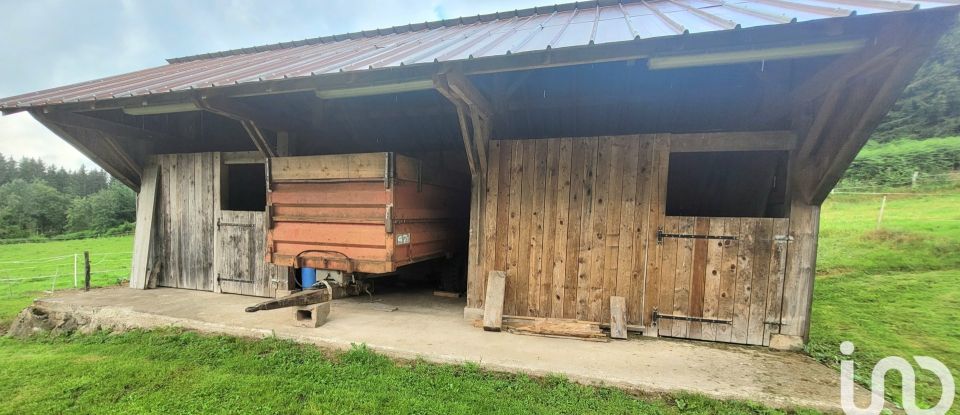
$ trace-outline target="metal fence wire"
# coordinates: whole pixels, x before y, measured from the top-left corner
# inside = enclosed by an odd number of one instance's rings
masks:
[[[0,298],[11,298],[33,292],[51,293],[60,290],[75,289],[84,287],[85,272],[84,253],[76,253],[40,258],[0,261]],[[131,265],[132,252],[108,252],[102,253],[90,252],[90,286],[94,287],[118,284],[129,277]]]

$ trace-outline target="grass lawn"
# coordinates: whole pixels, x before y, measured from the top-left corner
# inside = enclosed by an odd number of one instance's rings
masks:
[[[327,354],[313,347],[272,339],[256,341],[220,336],[208,336],[170,331],[30,339],[26,341],[0,338],[0,397],[0,413],[38,413],[87,412],[110,413],[382,413],[386,414],[567,413],[719,414],[781,414],[751,403],[721,402],[690,395],[635,398],[618,390],[577,385],[558,377],[535,379],[520,375],[506,375],[482,371],[475,365],[437,365],[418,361],[398,363],[359,347],[345,353]]]
[[[89,251],[91,263],[91,286],[103,286],[117,284],[119,280],[128,278],[131,264],[132,236],[120,236],[95,239],[0,245],[0,327],[5,327],[16,313],[31,303],[34,297],[44,295],[44,291],[68,289],[74,287],[74,255],[78,253],[78,286],[83,286],[83,251]],[[30,278],[34,280],[24,281],[20,278]]]
[[[857,379],[869,385],[870,372],[877,361],[888,356],[901,356],[912,362],[912,356],[929,356],[939,359],[952,370],[955,379],[960,380],[960,247],[960,192],[954,191],[934,196],[888,196],[882,226],[877,230],[877,219],[880,203],[880,196],[833,195],[822,208],[821,234],[809,353],[823,362],[838,367],[840,342],[850,340],[857,346],[853,358],[857,364]],[[934,375],[918,369],[918,400],[932,404],[939,400],[941,389]],[[892,401],[901,402],[899,375],[892,375],[887,378],[887,395]],[[955,404],[952,413],[960,413],[960,405]]]

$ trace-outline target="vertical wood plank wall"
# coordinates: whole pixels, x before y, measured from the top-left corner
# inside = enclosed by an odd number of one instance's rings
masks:
[[[214,153],[192,153],[188,154],[169,154],[153,156],[160,169],[160,188],[157,210],[158,240],[156,245],[159,249],[158,256],[162,266],[157,285],[168,287],[213,291],[215,282],[213,273],[214,231],[214,206],[216,194],[214,190]]]
[[[659,183],[666,170],[653,167],[667,149],[657,136],[620,136],[614,137],[570,138],[538,140],[500,140],[490,142],[487,176],[482,181],[481,219],[477,225],[476,256],[472,255],[468,307],[482,308],[484,288],[480,278],[493,270],[506,271],[504,314],[609,322],[609,296],[626,297],[628,324],[639,325],[644,321],[643,294],[645,270],[648,266],[646,248],[651,242],[649,229],[656,229],[663,216],[663,198]]]
[[[662,243],[660,282],[661,301],[658,305],[658,313],[676,316],[700,317],[724,322],[707,322],[660,319],[658,326],[659,335],[744,344],[768,345],[771,334],[780,332],[779,327],[788,244],[786,240],[789,220],[785,218],[748,218],[680,217],[668,216],[664,225],[664,233],[730,236],[736,239],[689,239],[665,237]]]
[[[815,235],[807,235],[810,226],[790,221],[817,216],[797,207],[791,218],[719,218],[667,217],[665,211],[671,135],[651,135],[523,140],[495,140],[490,143],[487,174],[474,191],[481,209],[475,223],[467,308],[482,309],[484,294],[483,277],[493,270],[506,271],[504,315],[576,319],[604,323],[609,322],[609,297],[620,296],[626,298],[628,324],[670,336],[739,343],[768,344],[771,334],[782,332],[779,323],[783,314],[786,334],[803,332],[809,305],[807,279],[801,275],[813,261],[806,258],[815,247]],[[656,237],[659,228],[669,233],[732,235],[737,240],[666,238],[658,245]],[[651,322],[654,309],[662,314],[699,317],[732,322],[728,324],[659,319],[657,328]],[[790,236],[801,244],[783,241]]]

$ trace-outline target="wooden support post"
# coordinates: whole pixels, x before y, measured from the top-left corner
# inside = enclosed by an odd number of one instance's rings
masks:
[[[85,271],[84,284],[84,291],[89,291],[90,287],[91,271],[89,251],[84,251],[84,267]]]
[[[502,324],[504,297],[506,274],[502,271],[490,271],[487,281],[486,294],[484,305],[483,328],[487,331],[500,331]]]
[[[147,166],[144,172],[142,185],[137,197],[137,205],[133,260],[129,284],[132,289],[146,289],[148,284],[148,264],[153,250],[152,247],[159,176],[159,168],[154,162]]]
[[[624,297],[616,296],[610,296],[610,310],[611,314],[610,321],[610,337],[616,339],[628,339],[627,327],[626,306],[626,300]]]
[[[884,194],[881,201],[881,203],[878,216],[876,229],[880,229],[882,223],[885,206],[887,198]]]
[[[781,313],[781,327],[780,334],[806,339],[809,333],[810,320],[815,274],[820,210],[819,206],[808,204],[794,197],[790,210],[789,235],[790,240],[787,255],[787,263],[784,279],[784,286],[783,305]]]

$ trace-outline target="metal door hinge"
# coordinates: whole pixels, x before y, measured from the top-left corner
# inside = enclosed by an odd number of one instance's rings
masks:
[[[672,315],[662,314],[656,309],[654,309],[653,314],[653,323],[656,324],[658,323],[659,319],[664,319],[684,321],[693,322],[710,323],[725,324],[732,324],[732,320],[728,320],[714,319],[701,317],[679,316]]]
[[[727,235],[715,235],[693,234],[665,233],[662,227],[659,227],[657,233],[657,244],[662,244],[664,238],[696,239],[732,240],[737,240],[739,237]]]

